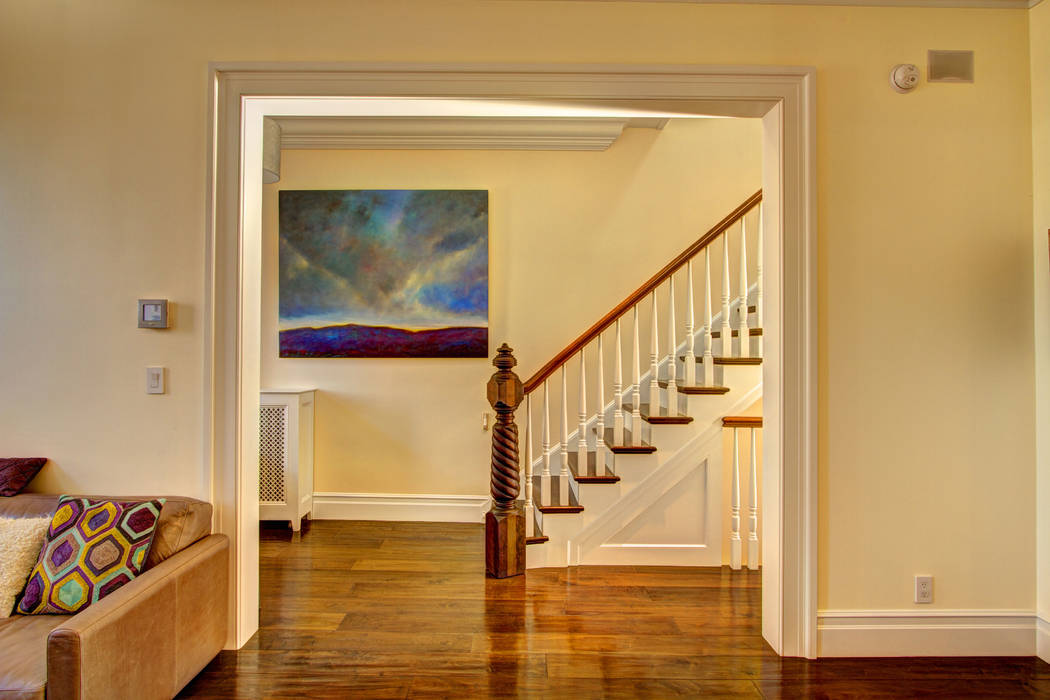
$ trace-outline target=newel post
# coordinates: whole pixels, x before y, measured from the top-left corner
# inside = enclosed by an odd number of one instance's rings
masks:
[[[487,397],[497,415],[492,438],[491,479],[492,506],[485,516],[486,534],[486,572],[489,577],[503,578],[525,574],[525,520],[523,504],[516,499],[519,493],[519,467],[518,430],[513,413],[524,397],[522,382],[512,369],[517,363],[509,346],[505,342],[498,350],[493,362],[497,369],[487,384]]]

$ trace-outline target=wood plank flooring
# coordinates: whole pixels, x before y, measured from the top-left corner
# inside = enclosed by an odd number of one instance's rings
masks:
[[[725,698],[1050,698],[1050,666],[1033,658],[876,659],[834,659],[811,661],[778,658],[760,637],[760,591],[758,574],[714,568],[608,567],[532,570],[524,577],[493,581],[483,576],[483,526],[460,524],[313,521],[296,537],[285,527],[265,526],[261,534],[261,629],[242,650],[221,653],[179,697],[236,698],[659,698],[682,697]]]

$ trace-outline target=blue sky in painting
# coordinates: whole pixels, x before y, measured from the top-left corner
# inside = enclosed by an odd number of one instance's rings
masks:
[[[281,329],[354,323],[415,329],[451,326],[487,326],[488,294],[488,199],[486,190],[284,190],[279,193],[279,320]]]

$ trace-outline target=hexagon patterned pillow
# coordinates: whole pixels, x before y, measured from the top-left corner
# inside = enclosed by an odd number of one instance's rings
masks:
[[[44,545],[17,604],[15,612],[23,614],[73,614],[98,601],[139,575],[144,567],[164,500],[132,501],[118,501],[62,496],[52,517]]]

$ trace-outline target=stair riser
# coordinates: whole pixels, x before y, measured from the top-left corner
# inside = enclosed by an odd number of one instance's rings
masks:
[[[658,466],[657,452],[652,454],[619,454],[614,456],[614,472],[620,477],[621,493],[626,494],[630,488],[652,473]]]
[[[673,454],[697,433],[693,424],[675,425],[665,425],[657,424],[651,426],[651,443],[658,446],[657,456]]]
[[[707,425],[723,416],[738,401],[742,388],[749,388],[761,382],[761,366],[740,365],[732,366],[716,367],[716,370],[725,370],[727,376],[722,379],[729,381],[728,385],[731,389],[727,394],[719,395],[688,395],[685,400],[687,414],[694,418],[694,425],[701,426]]]
[[[714,368],[716,380],[716,384],[730,387],[734,389],[745,386],[752,386],[757,382],[761,382],[762,370],[761,364],[757,365],[716,365]]]
[[[588,524],[616,502],[626,492],[621,486],[622,482],[611,484],[580,484],[580,502],[586,504],[585,509],[582,514],[584,525]]]
[[[720,419],[735,402],[736,397],[734,391],[722,395],[689,395],[686,400],[686,410],[694,419],[694,425],[701,426],[710,426],[712,422]]]

